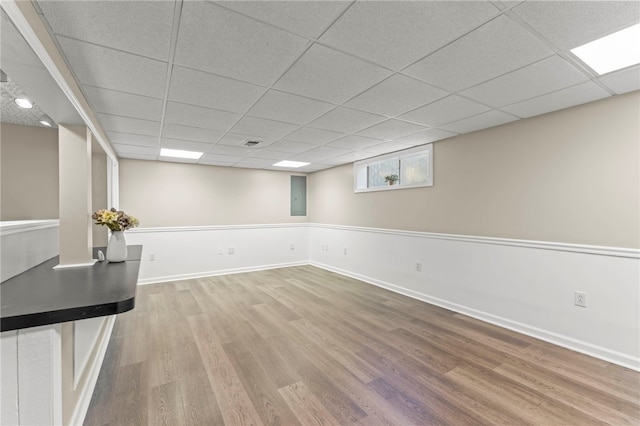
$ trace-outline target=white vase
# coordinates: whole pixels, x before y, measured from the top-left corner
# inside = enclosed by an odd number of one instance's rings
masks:
[[[122,262],[126,260],[128,254],[124,231],[112,231],[111,235],[108,242],[106,255],[106,259],[110,262]]]

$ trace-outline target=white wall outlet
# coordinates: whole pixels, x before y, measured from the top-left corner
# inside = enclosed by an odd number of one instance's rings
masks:
[[[420,272],[422,271],[422,262],[416,262],[415,267],[415,271]]]
[[[290,243],[290,250],[295,250],[295,245],[292,241],[292,243]]]
[[[587,294],[583,292],[575,291],[574,296],[574,302],[576,306],[585,307],[587,306]]]
[[[235,254],[235,248],[231,247],[229,248],[228,249],[228,254],[230,255]]]
[[[343,254],[346,255],[347,255],[348,251],[348,249],[346,248],[343,249]]]
[[[218,250],[218,255],[223,255],[224,253],[224,249],[221,247],[219,247]]]
[[[149,261],[155,261],[155,253],[150,253],[149,256]]]

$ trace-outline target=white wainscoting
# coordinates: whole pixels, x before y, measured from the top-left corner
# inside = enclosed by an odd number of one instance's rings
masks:
[[[381,287],[584,353],[640,371],[640,250],[438,234],[316,224],[310,224],[310,264],[356,278]],[[574,306],[574,291],[587,292],[587,307]],[[416,271],[416,262],[421,262],[421,272]]]
[[[0,275],[0,283],[19,274],[59,254],[59,220],[38,220],[8,221],[0,222],[0,250],[1,254]]]
[[[137,228],[125,232],[128,245],[143,244],[143,251],[139,279],[139,284],[144,284],[170,281],[299,265],[309,263],[309,226],[305,224],[268,224],[260,225],[207,226],[164,228]]]

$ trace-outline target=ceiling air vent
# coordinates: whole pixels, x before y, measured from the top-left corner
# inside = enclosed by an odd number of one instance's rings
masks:
[[[244,143],[244,146],[252,148],[257,146],[257,145],[261,143],[261,141],[255,141],[249,140]]]

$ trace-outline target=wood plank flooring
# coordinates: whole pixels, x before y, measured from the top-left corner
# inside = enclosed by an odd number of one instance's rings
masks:
[[[640,373],[580,354],[339,275],[309,266],[305,266],[144,286],[139,287],[135,309],[118,317],[85,422],[89,425],[378,425],[484,424],[539,425],[640,424]]]

